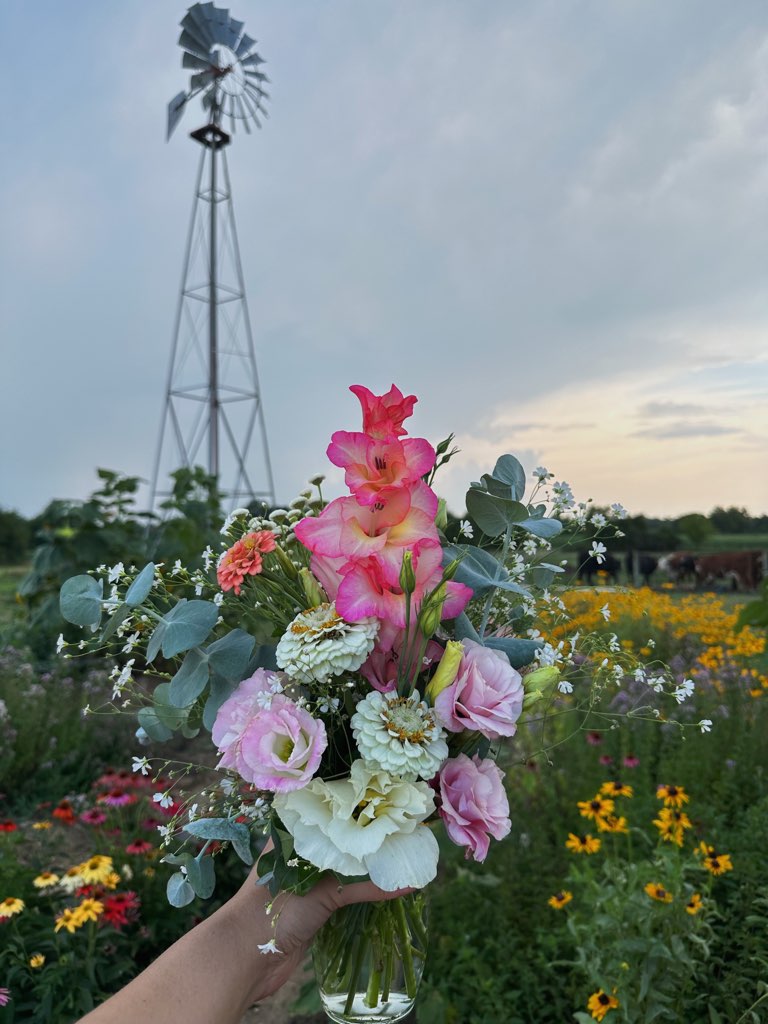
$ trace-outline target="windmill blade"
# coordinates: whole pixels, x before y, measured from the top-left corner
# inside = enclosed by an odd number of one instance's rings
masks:
[[[194,54],[201,58],[206,58],[209,51],[209,46],[202,40],[185,29],[181,34],[179,38],[178,43],[184,50]]]
[[[240,110],[239,116],[242,121],[246,131],[249,135],[251,132],[250,126],[248,122],[249,117],[249,113],[244,100],[244,96],[238,96],[237,99]]]
[[[185,92],[181,92],[168,103],[167,140],[169,139],[180,119],[181,119],[188,96]]]
[[[244,68],[254,66],[265,63],[265,60],[256,52],[255,52],[241,59],[241,62]]]
[[[192,90],[197,91],[211,84],[215,79],[214,71],[209,69],[209,70],[193,75],[190,82]]]
[[[269,94],[261,90],[256,90],[250,83],[246,83],[244,95],[247,95],[257,110],[265,117],[269,117],[268,111],[262,104],[263,100],[269,99]]]
[[[240,58],[249,51],[256,44],[256,40],[244,33],[239,43],[235,52],[238,58]]]
[[[214,42],[207,19],[202,10],[204,5],[200,4],[196,4],[189,9],[180,24],[186,30],[200,43],[202,43],[206,52],[210,49]]]
[[[226,44],[234,51],[244,26],[244,22],[234,19],[230,17],[228,31],[228,37]]]
[[[209,19],[210,27],[216,43],[226,45],[229,34],[228,28],[229,24],[229,10],[212,7],[212,11]]]
[[[198,56],[197,54],[185,51],[182,60],[182,67],[200,70],[208,70],[211,66],[210,58]]]
[[[246,71],[244,73],[247,80],[252,80],[250,83],[254,89],[260,89],[261,87],[258,83],[269,81],[266,75],[260,72]]]

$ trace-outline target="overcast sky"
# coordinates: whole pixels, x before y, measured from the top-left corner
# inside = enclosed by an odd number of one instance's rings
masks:
[[[359,413],[349,383],[385,391],[393,381],[420,400],[411,430],[436,442],[453,429],[463,453],[437,483],[459,512],[466,483],[509,450],[531,470],[543,463],[581,497],[623,502],[632,512],[671,515],[736,503],[761,514],[768,509],[768,13],[764,0],[584,0],[233,0],[231,11],[257,39],[271,80],[270,119],[260,134],[235,136],[228,158],[278,500],[288,502],[325,463],[325,448],[334,429],[358,429]],[[53,497],[82,498],[95,488],[97,465],[151,477],[199,148],[187,135],[206,120],[195,102],[166,144],[166,105],[189,82],[176,41],[185,7],[174,0],[2,0],[4,131],[0,139],[0,303],[3,345],[0,372],[0,506],[34,515]]]

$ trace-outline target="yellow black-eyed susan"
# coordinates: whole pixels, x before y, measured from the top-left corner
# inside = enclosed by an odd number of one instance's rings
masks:
[[[592,800],[586,801],[579,801],[578,806],[581,816],[594,820],[613,813],[614,809],[614,801],[598,794]]]
[[[572,892],[565,890],[560,890],[548,899],[548,905],[554,909],[563,909],[573,898]]]
[[[672,894],[667,891],[663,886],[657,883],[650,882],[644,886],[644,890],[648,896],[657,901],[664,903],[671,903],[673,899]]]
[[[603,783],[599,791],[601,795],[616,798],[623,797],[630,798],[634,795],[633,787],[616,780]]]
[[[620,1005],[618,999],[614,996],[600,989],[589,997],[587,1008],[594,1020],[601,1021],[609,1011],[616,1008]]]
[[[565,845],[573,853],[593,854],[599,851],[601,844],[601,840],[589,834],[579,835],[570,832]]]
[[[664,784],[657,787],[657,797],[664,801],[665,807],[674,807],[681,809],[684,804],[688,802],[690,798],[682,786]]]
[[[698,893],[693,893],[685,906],[686,912],[692,916],[697,914],[702,908],[702,896]]]

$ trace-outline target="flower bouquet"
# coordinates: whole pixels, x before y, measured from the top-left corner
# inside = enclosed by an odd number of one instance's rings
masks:
[[[540,718],[573,687],[563,673],[578,669],[577,637],[552,647],[536,628],[542,606],[553,616],[565,610],[553,587],[563,567],[546,560],[569,507],[583,523],[586,506],[576,507],[567,484],[550,484],[551,473],[539,468],[528,501],[525,472],[514,456],[506,455],[466,493],[467,520],[451,523],[432,486],[436,471],[455,454],[452,435],[435,448],[403,427],[417,400],[393,387],[380,397],[360,385],[350,388],[362,405],[362,430],[334,432],[326,454],[343,472],[350,494],[325,503],[319,476],[290,508],[260,515],[238,508],[225,521],[221,555],[207,549],[201,569],[149,564],[141,570],[107,566],[67,581],[60,594],[64,618],[93,631],[79,648],[116,648],[130,658],[114,670],[114,703],[138,709],[139,737],[155,742],[208,729],[219,754],[220,786],[206,793],[207,811],[183,803],[163,831],[167,862],[178,868],[168,881],[168,900],[178,907],[215,890],[215,851],[226,842],[249,864],[267,835],[272,845],[259,861],[260,878],[273,892],[304,893],[327,871],[344,881],[367,877],[384,891],[410,890],[393,899],[339,910],[318,935],[313,952],[323,1004],[332,1021],[400,1020],[413,1006],[427,948],[424,888],[436,877],[439,851],[434,825],[478,862],[510,831],[509,807],[497,756],[533,707]],[[625,655],[615,652],[596,664],[585,700],[588,705]],[[139,653],[146,667],[140,679],[132,674]],[[162,678],[152,690],[145,684],[148,671]],[[598,533],[615,529],[595,515]],[[175,801],[174,783],[160,799]],[[135,758],[135,767],[145,771],[149,759]],[[280,952],[274,938],[263,951]]]

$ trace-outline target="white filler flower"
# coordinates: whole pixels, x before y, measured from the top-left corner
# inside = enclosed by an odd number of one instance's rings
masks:
[[[357,623],[348,623],[338,615],[333,604],[323,603],[301,613],[294,619],[277,645],[276,654],[277,664],[292,678],[300,682],[326,682],[330,677],[356,671],[367,659],[373,648],[379,627],[378,619],[367,618]]]
[[[399,697],[396,692],[384,693],[373,691],[357,704],[356,712],[351,719],[351,725],[358,749],[366,764],[403,777],[432,779],[448,756],[448,748],[443,732],[432,711],[416,692],[408,697]]]
[[[349,779],[326,782],[318,777],[302,789],[274,796],[273,806],[293,838],[296,853],[321,870],[332,870],[344,875],[368,874],[371,880],[383,890],[390,891],[403,887],[422,888],[436,877],[439,850],[436,839],[424,822],[434,811],[434,794],[425,782],[411,782],[373,771],[358,760],[352,763]]]

